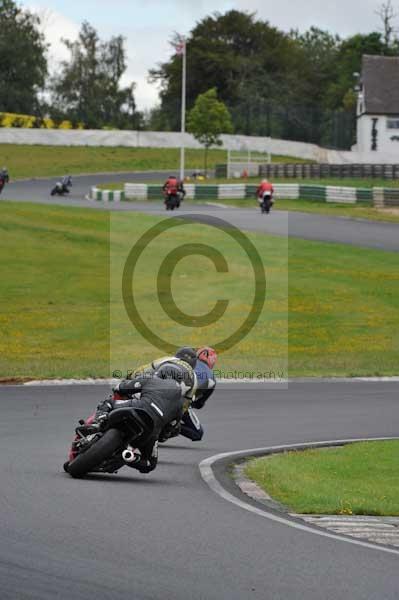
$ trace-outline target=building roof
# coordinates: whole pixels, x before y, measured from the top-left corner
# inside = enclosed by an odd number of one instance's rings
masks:
[[[364,111],[369,114],[391,114],[399,115],[399,57],[388,57],[376,55],[363,55],[362,60],[362,69],[361,80],[364,96]]]

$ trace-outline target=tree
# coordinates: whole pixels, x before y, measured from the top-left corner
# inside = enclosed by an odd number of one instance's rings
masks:
[[[264,135],[345,148],[350,148],[355,119],[353,88],[355,84],[353,73],[360,71],[362,54],[394,54],[398,49],[393,26],[394,13],[388,8],[385,12],[385,37],[380,33],[359,34],[346,39],[315,27],[302,33],[295,31],[286,34],[250,13],[231,10],[223,14],[215,13],[199,22],[187,37],[187,108],[191,109],[197,97],[211,88],[217,87],[220,100],[225,103],[231,115],[235,132],[250,135]],[[161,105],[155,125],[177,130],[179,125],[181,88],[181,58],[175,54],[170,59],[150,71],[150,80],[161,84]],[[388,3],[389,8],[391,0],[382,0]]]
[[[120,79],[126,69],[126,56],[124,46],[124,38],[120,36],[112,37],[107,43],[100,40],[96,30],[87,22],[83,22],[78,38],[75,42],[63,40],[71,55],[70,60],[62,62],[60,73],[54,77],[51,85],[53,109],[52,114],[58,118],[63,117],[75,121],[81,121],[87,126],[93,128],[100,128],[106,126],[121,128],[140,128],[142,117],[141,113],[137,113],[134,97],[134,83],[125,88],[120,88]]]
[[[43,35],[40,31],[40,18],[17,6],[13,0],[0,0],[0,111],[30,114],[38,114],[40,110],[38,96],[40,91],[44,86],[47,73],[47,60],[46,56],[47,48]]]
[[[224,14],[216,13],[201,20],[191,32],[186,41],[187,55],[187,106],[190,110],[198,96],[213,87],[217,87],[220,99],[228,106],[229,110],[239,106],[246,107],[256,94],[262,93],[261,85],[268,97],[276,90],[281,90],[280,85],[289,66],[293,44],[288,35],[271,26],[266,22],[256,20],[254,14],[232,10]],[[160,83],[161,87],[160,97],[162,109],[172,128],[177,130],[179,125],[181,89],[181,58],[175,53],[168,62],[162,63],[150,71],[150,81]],[[244,115],[240,128],[249,133],[247,120]],[[176,38],[170,44],[175,47]],[[260,79],[267,72],[267,78]]]
[[[211,88],[206,92],[198,96],[194,106],[188,114],[187,128],[201,144],[205,146],[204,164],[205,176],[207,173],[207,157],[209,148],[213,145],[221,146],[222,142],[220,139],[220,133],[232,133],[233,129],[230,114],[224,103],[218,100],[216,88]]]
[[[391,0],[387,0],[387,2],[382,4],[376,12],[377,16],[380,18],[382,25],[383,39],[386,53],[392,50],[397,51],[398,47],[398,41],[396,37],[397,30],[394,26],[393,21],[399,15],[394,10],[392,5]]]
[[[361,71],[362,56],[365,54],[374,55],[383,55],[385,46],[381,34],[377,32],[373,32],[369,34],[357,34],[342,41],[338,50],[337,57],[337,67],[335,77],[328,82],[326,92],[326,106],[331,109],[334,110],[351,106],[355,108],[353,89],[355,84],[354,73]]]

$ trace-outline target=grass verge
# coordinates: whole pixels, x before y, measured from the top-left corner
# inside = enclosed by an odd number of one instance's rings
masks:
[[[260,458],[249,461],[245,469],[246,475],[264,489],[275,499],[281,502],[296,513],[313,514],[399,515],[399,479],[397,475],[397,460],[399,449],[399,440],[350,444],[344,447],[290,452],[266,458]]]
[[[2,286],[0,301],[0,377],[67,377],[108,376],[114,368],[123,369],[148,359],[159,352],[128,324],[118,297],[124,253],[159,218],[130,212],[110,214],[106,211],[6,202],[2,200],[0,228],[0,275]],[[288,325],[289,376],[313,376],[390,375],[399,373],[399,287],[398,254],[348,246],[290,239],[287,251],[287,239],[252,233],[249,237],[264,260],[268,287],[265,308],[257,325],[248,337],[221,358],[220,367],[224,372],[236,369],[257,371],[286,370]],[[144,256],[136,288],[139,305],[147,322],[155,331],[179,343],[202,343],[233,329],[242,322],[252,297],[252,275],[247,263],[232,242],[205,226],[187,225],[176,233],[161,238],[155,251]],[[214,327],[183,330],[169,323],[156,298],[156,275],[159,263],[175,245],[194,242],[214,245],[225,255],[229,265],[229,274],[217,274],[206,258],[200,256],[180,261],[173,275],[172,285],[176,304],[188,314],[205,314],[220,297],[231,300],[231,312]],[[108,266],[110,234],[113,239],[112,255],[116,263],[111,276]]]
[[[399,209],[397,212],[389,209],[375,209],[372,205],[365,202],[351,205],[336,203],[330,203],[312,200],[283,200],[277,200],[275,205],[274,210],[283,210],[319,214],[329,216],[371,220],[384,222],[399,223]]]
[[[71,146],[53,146],[0,144],[0,163],[7,166],[12,179],[46,176],[58,176],[68,173],[74,174],[87,173],[153,170],[178,170],[180,163],[180,148],[156,148]],[[200,149],[186,149],[186,170],[202,170],[204,157],[204,151]],[[217,164],[227,162],[227,150],[211,149],[208,154],[208,168],[212,169]],[[273,162],[305,162],[292,157],[273,156]]]

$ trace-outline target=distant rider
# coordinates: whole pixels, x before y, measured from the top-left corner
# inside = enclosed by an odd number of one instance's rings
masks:
[[[165,196],[168,194],[177,194],[179,190],[179,182],[177,178],[172,175],[167,178],[162,188],[163,191]]]
[[[258,199],[263,201],[265,193],[270,194],[270,198],[271,204],[273,204],[273,200],[274,188],[271,182],[270,183],[267,179],[263,179],[258,187],[256,191],[256,196]]]
[[[62,177],[61,182],[62,187],[62,191],[66,193],[69,193],[69,188],[72,187],[72,179],[70,175],[66,175]]]
[[[0,172],[0,179],[3,179],[4,183],[9,183],[9,176],[8,169],[5,167],[3,167]]]

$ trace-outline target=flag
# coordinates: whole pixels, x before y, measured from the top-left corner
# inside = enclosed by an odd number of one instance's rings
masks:
[[[177,55],[182,55],[185,53],[186,47],[186,42],[184,37],[180,37],[179,41],[175,44],[175,50]]]

